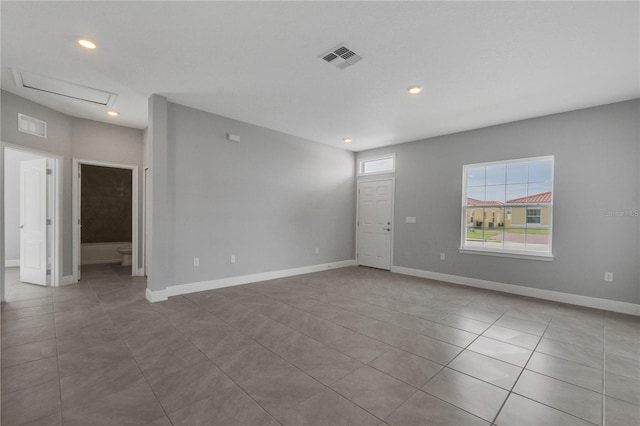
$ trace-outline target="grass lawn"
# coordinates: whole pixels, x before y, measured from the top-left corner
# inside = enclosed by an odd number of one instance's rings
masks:
[[[470,240],[482,240],[486,241],[490,240],[497,235],[502,234],[504,228],[496,228],[484,229],[484,235],[482,229],[478,228],[468,228],[466,237]],[[523,229],[518,229],[510,228],[505,230],[505,233],[510,234],[518,234],[541,235],[549,235],[549,229],[539,229],[535,228]]]
[[[508,229],[507,228],[506,233],[517,234],[526,234],[524,233],[531,235],[549,235],[549,230],[547,229],[530,228],[526,229],[515,229],[511,228],[513,229]]]

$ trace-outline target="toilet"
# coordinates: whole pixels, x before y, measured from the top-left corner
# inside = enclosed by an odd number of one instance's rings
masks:
[[[132,262],[132,247],[130,246],[122,246],[124,247],[119,247],[117,250],[122,256],[121,266],[130,266]]]

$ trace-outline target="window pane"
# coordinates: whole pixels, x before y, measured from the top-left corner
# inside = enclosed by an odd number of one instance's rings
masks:
[[[504,204],[505,200],[505,185],[495,185],[491,186],[486,186],[486,201],[490,203],[497,203]]]
[[[527,209],[527,228],[544,228],[548,229],[550,224],[549,218],[550,218],[550,206],[546,206],[539,208],[533,208]]]
[[[506,203],[517,203],[518,201],[525,202],[527,200],[523,200],[527,195],[527,184],[515,184],[511,185],[506,185]]]
[[[496,228],[500,228],[500,229],[504,228],[505,224],[506,216],[506,209],[504,208],[498,208],[500,209],[495,209],[494,214],[495,212],[495,218],[494,222]]]
[[[475,212],[479,209],[471,208],[467,208],[466,211],[466,215],[465,226],[475,227],[475,221],[477,217]]]
[[[486,166],[486,185],[506,184],[506,164],[501,164],[499,165]]]
[[[467,168],[467,187],[485,185],[485,167],[477,167],[473,168]]]
[[[528,162],[519,162],[515,163],[507,163],[507,184],[526,183],[528,178]]]
[[[533,200],[531,202],[551,202],[551,196],[541,197],[536,198],[535,196],[537,195],[549,193],[552,191],[552,187],[551,182],[543,182],[539,183],[530,183],[528,186],[528,193],[529,197],[533,197]],[[549,201],[543,201],[547,199]]]
[[[489,229],[494,229],[498,228],[503,221],[504,215],[504,208],[486,208],[484,214],[485,212],[485,220],[483,226]]]
[[[468,225],[466,228],[466,233],[465,246],[472,247],[483,247],[484,243],[484,232],[482,228],[473,227]]]
[[[526,212],[526,207],[511,207],[511,220],[506,225],[507,227],[516,229],[519,228],[526,228],[526,221],[527,217]]]
[[[503,228],[488,228],[484,230],[484,248],[500,249],[504,248],[503,247]]]
[[[485,208],[483,214],[482,228],[483,232],[483,247],[487,248],[500,249],[503,247],[503,229],[499,225],[501,221],[504,208]]]
[[[467,193],[467,205],[475,205],[483,203],[485,199],[485,187],[484,186],[480,187],[472,187],[468,188]]]
[[[362,174],[371,173],[386,171],[392,171],[394,167],[394,158],[383,158],[385,159],[370,160],[366,160],[362,162]]]
[[[529,182],[551,182],[552,178],[552,160],[538,160],[536,161],[531,161],[529,164]]]
[[[528,228],[526,234],[526,250],[532,251],[543,252],[549,252],[550,237],[548,228]]]
[[[518,228],[505,228],[504,233],[504,248],[510,250],[526,250],[526,229]]]

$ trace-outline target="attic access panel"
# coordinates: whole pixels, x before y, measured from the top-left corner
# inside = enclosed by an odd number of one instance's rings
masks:
[[[108,107],[112,106],[118,95],[106,91],[77,84],[33,73],[16,70],[12,70],[16,84],[20,87],[39,91],[69,98],[81,101]]]

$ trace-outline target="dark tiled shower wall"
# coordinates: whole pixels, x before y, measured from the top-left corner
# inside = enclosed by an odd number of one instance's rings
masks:
[[[132,170],[89,165],[81,165],[81,216],[82,228],[81,243],[113,242],[131,241],[132,229],[132,213],[131,209],[132,197]]]

